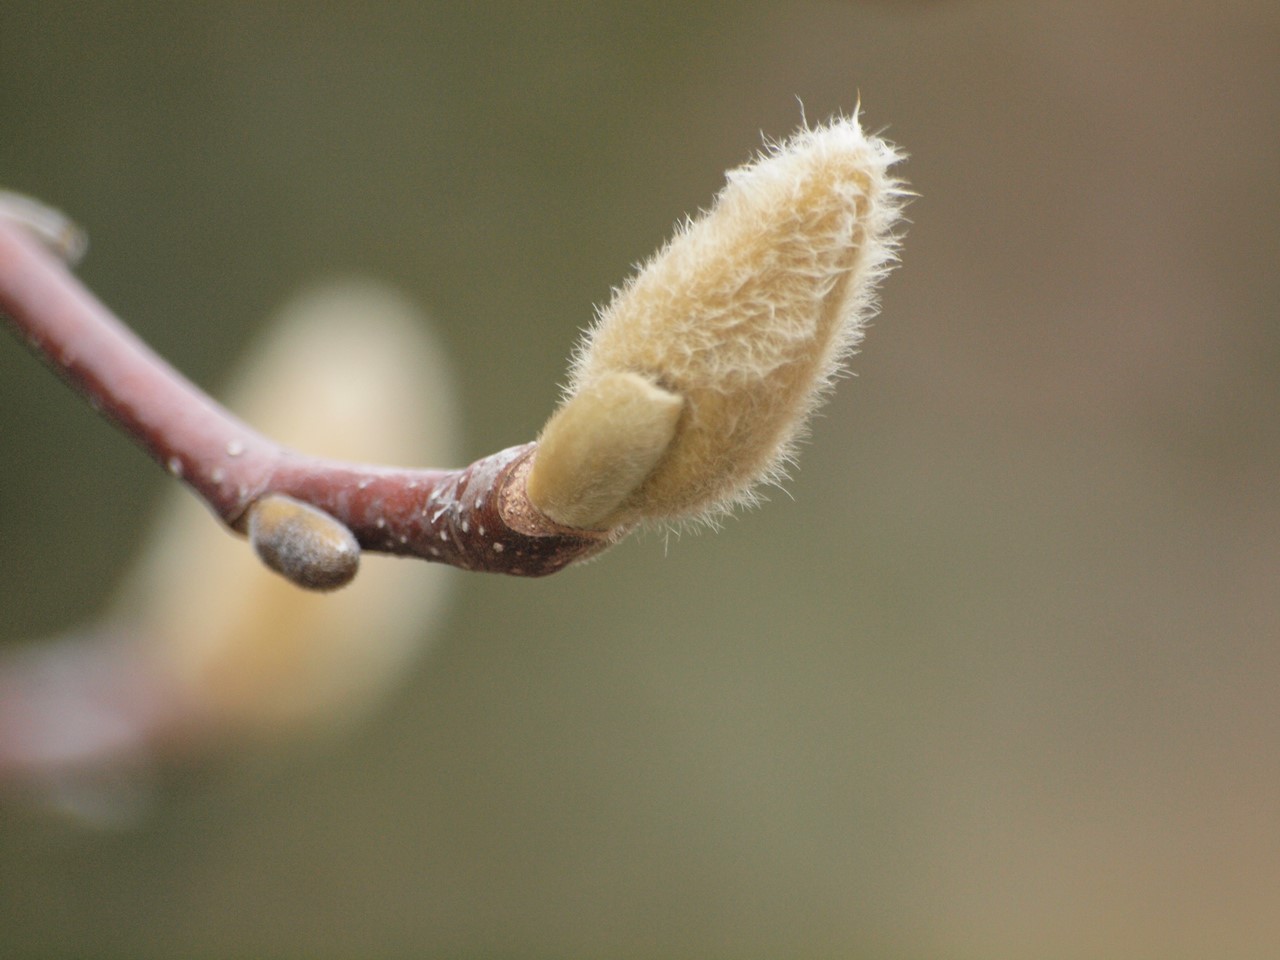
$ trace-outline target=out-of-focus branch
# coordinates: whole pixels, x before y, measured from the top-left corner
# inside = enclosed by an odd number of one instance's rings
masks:
[[[304,591],[264,568],[185,491],[171,484],[161,510],[103,609],[65,634],[0,646],[0,807],[11,797],[69,815],[82,825],[123,826],[137,821],[169,767],[304,742],[337,733],[377,704],[440,630],[440,615],[456,580],[445,566],[365,557],[366,573],[335,594]],[[455,461],[458,440],[455,380],[425,316],[395,291],[373,281],[333,280],[305,291],[268,319],[228,375],[219,399],[269,436],[328,456],[395,463]],[[288,548],[318,534],[313,519],[292,534],[270,529],[300,524],[297,503],[274,494],[257,502],[250,512],[250,540]],[[346,528],[328,519],[349,540],[351,560],[359,551]],[[276,567],[291,564],[287,548]],[[308,577],[327,572],[309,564]],[[315,553],[344,555],[323,546]]]

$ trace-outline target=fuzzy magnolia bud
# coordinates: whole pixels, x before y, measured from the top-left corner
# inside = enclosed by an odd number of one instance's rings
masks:
[[[683,226],[674,238],[619,291],[576,351],[566,402],[545,427],[528,481],[529,498],[552,519],[570,526],[607,528],[648,520],[665,521],[705,517],[752,500],[756,484],[781,480],[803,426],[874,310],[874,287],[892,262],[902,189],[888,169],[900,156],[888,143],[864,134],[855,117],[801,132],[746,166],[733,170],[710,211]],[[631,378],[628,390],[616,389],[621,378]]]

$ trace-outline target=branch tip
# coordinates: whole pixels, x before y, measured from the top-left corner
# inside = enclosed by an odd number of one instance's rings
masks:
[[[67,263],[74,266],[82,260],[88,249],[88,237],[85,231],[63,213],[32,198],[15,192],[0,190],[0,219],[5,219],[17,224],[36,237],[51,251]]]

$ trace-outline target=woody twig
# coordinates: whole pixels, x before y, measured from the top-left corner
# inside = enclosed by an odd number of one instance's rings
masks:
[[[523,482],[535,444],[506,449],[460,470],[409,470],[313,458],[281,446],[235,417],[151,350],[82,285],[59,256],[44,245],[21,222],[0,216],[0,310],[26,342],[86,400],[139,444],[151,458],[192,489],[234,531],[249,533],[255,505],[301,503],[321,513],[293,509],[254,525],[259,552],[304,553],[286,573],[305,586],[337,586],[332,577],[317,572],[332,554],[321,542],[331,519],[347,529],[359,549],[414,556],[471,570],[539,577],[608,547],[616,532],[572,530],[553,523],[527,501]],[[317,543],[309,547],[298,537],[309,533]]]

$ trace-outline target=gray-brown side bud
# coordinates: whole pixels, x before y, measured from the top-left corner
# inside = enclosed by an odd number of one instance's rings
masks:
[[[360,548],[351,531],[339,521],[313,506],[280,494],[271,494],[260,499],[249,508],[246,532],[255,552],[266,566],[301,587],[321,591],[333,590],[346,585],[354,578],[359,568]]]

